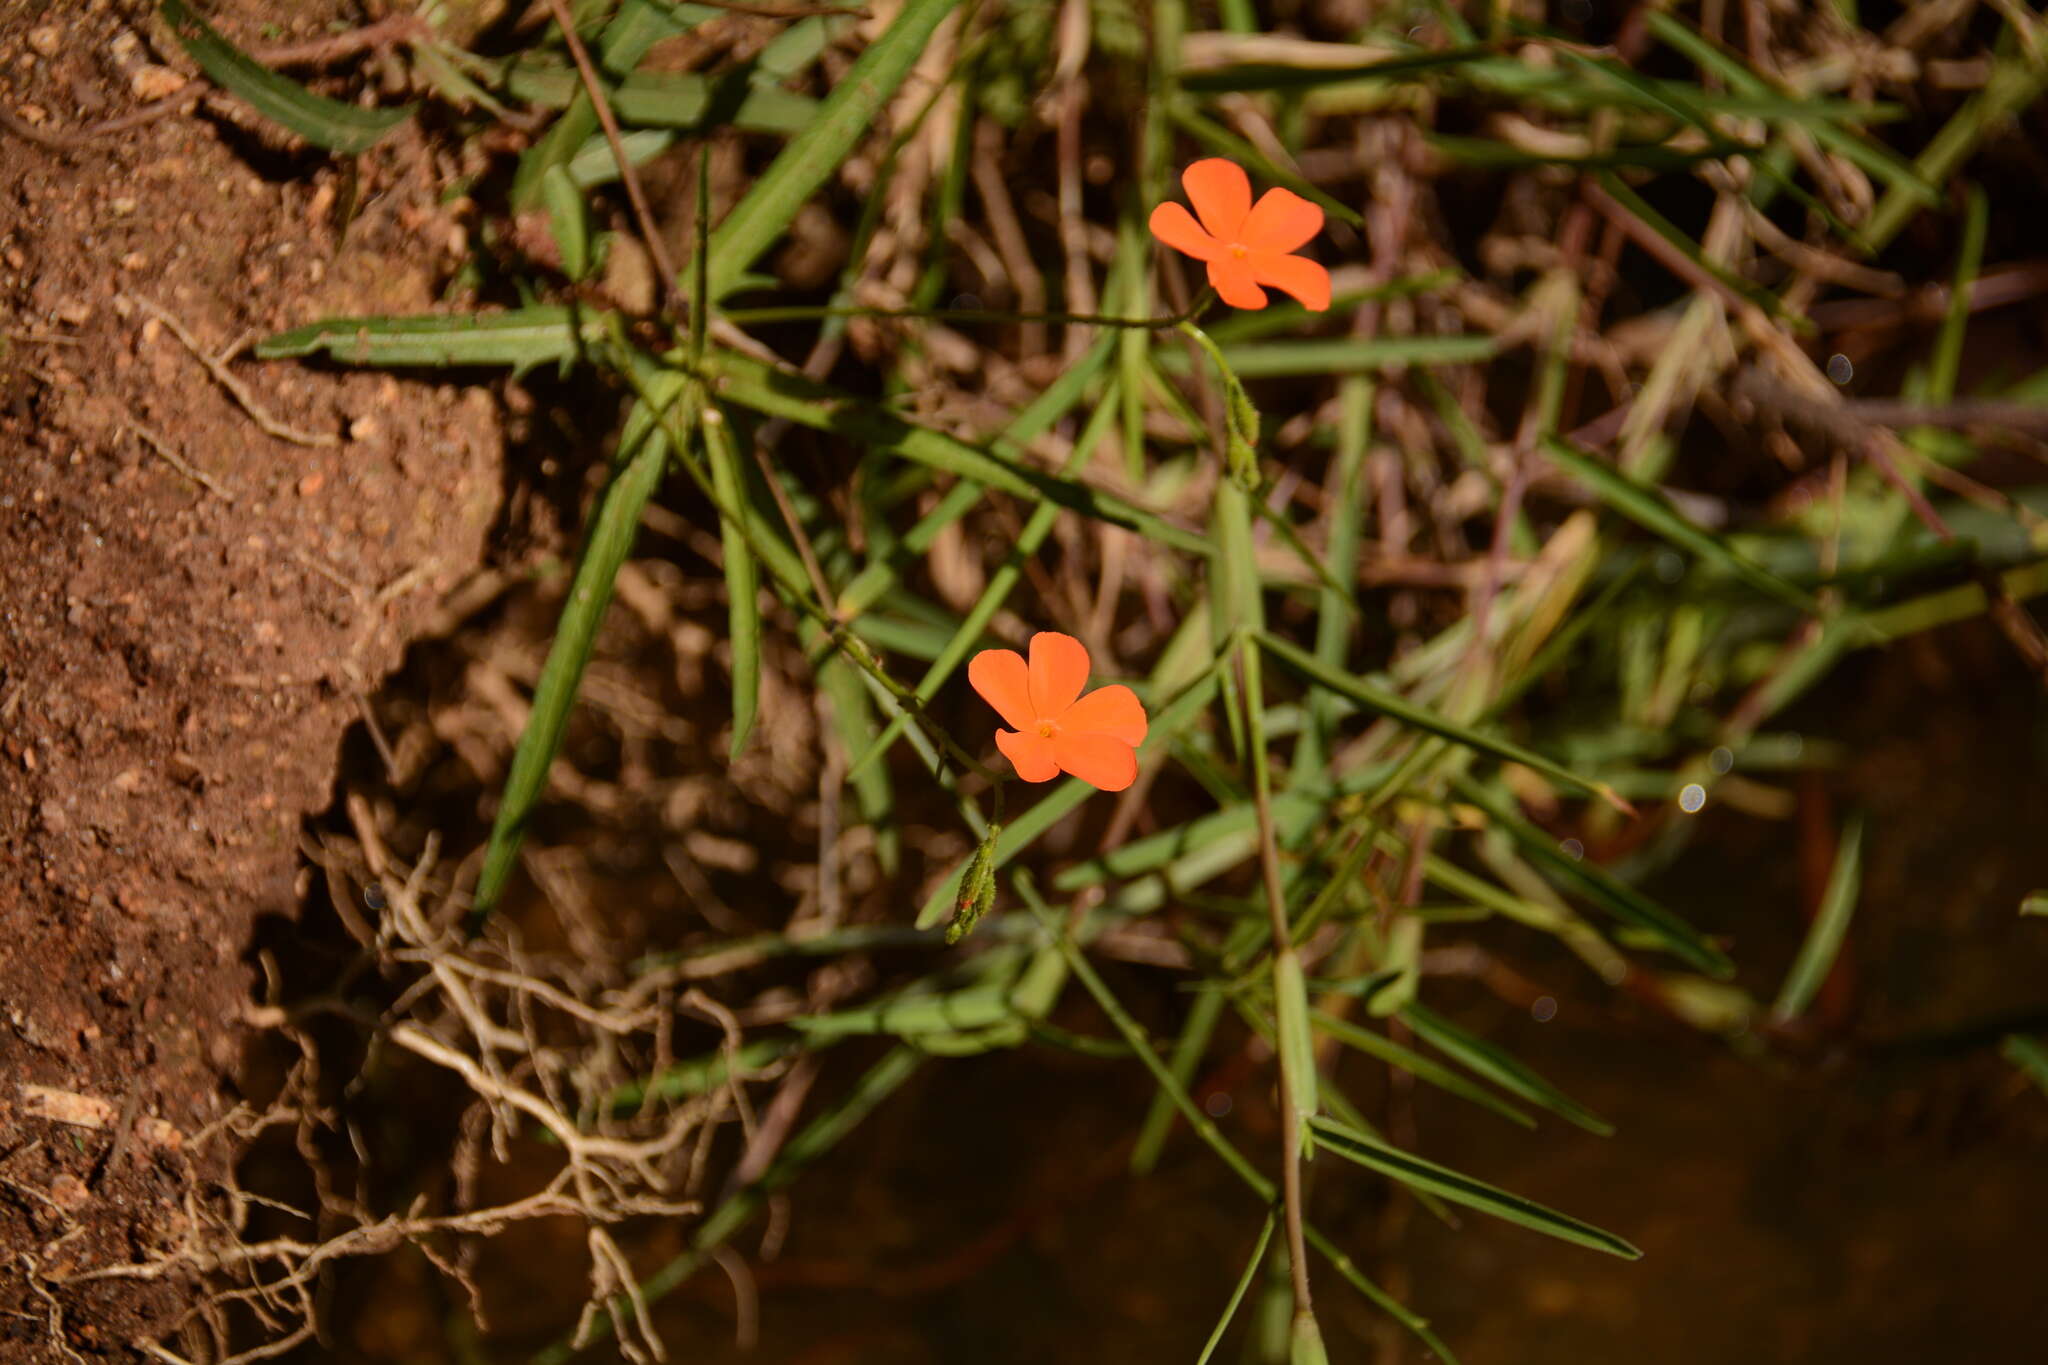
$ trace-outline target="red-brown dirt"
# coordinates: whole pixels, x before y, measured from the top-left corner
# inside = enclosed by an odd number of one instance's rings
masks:
[[[169,1329],[190,1302],[178,1279],[81,1278],[159,1255],[191,1231],[190,1206],[225,1169],[234,1141],[219,1130],[258,969],[244,957],[258,916],[294,913],[301,819],[328,804],[339,736],[443,595],[476,567],[499,500],[500,431],[487,394],[366,374],[325,374],[231,358],[224,367],[276,431],[289,427],[315,444],[270,435],[177,334],[216,357],[250,337],[321,313],[424,309],[462,227],[432,196],[438,182],[403,136],[360,161],[351,187],[338,167],[201,106],[101,137],[73,136],[176,85],[186,65],[144,4],[30,5],[0,10],[0,379],[0,1360],[126,1358],[130,1341]],[[338,6],[254,0],[213,10],[244,41],[318,36]]]

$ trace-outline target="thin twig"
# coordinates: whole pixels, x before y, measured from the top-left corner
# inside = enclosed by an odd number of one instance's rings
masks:
[[[168,328],[265,433],[294,444],[312,447],[328,447],[340,445],[340,438],[332,433],[311,433],[303,432],[270,415],[256,400],[253,394],[228,368],[226,362],[232,354],[215,357],[206,350],[183,322],[165,308],[140,295],[124,293],[121,297],[141,308]]]
[[[130,425],[142,442],[179,473],[199,486],[232,505],[235,499],[233,494],[209,475],[188,463],[160,436],[147,427],[131,419]]]
[[[371,23],[350,32],[315,40],[249,50],[249,56],[262,64],[275,67],[319,65],[364,51],[381,51],[405,42],[433,38],[433,29],[417,15],[402,12]]]
[[[566,41],[614,157],[643,238],[661,276],[664,296],[673,315],[683,317],[680,274],[660,233],[634,167],[625,150],[620,130],[607,96],[568,10],[567,0],[548,0],[549,7]]]

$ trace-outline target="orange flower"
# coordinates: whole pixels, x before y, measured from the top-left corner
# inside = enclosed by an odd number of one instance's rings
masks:
[[[1056,632],[1039,632],[1029,641],[1030,664],[1015,651],[1004,649],[981,651],[969,662],[969,682],[1013,729],[997,731],[996,743],[1024,782],[1047,782],[1063,771],[1108,792],[1130,787],[1137,774],[1135,746],[1144,740],[1149,725],[1142,704],[1128,686],[1110,685],[1081,697],[1091,669],[1088,651],[1076,638]]]
[[[1196,161],[1183,174],[1183,185],[1201,223],[1177,202],[1162,203],[1151,213],[1150,230],[1161,242],[1207,264],[1208,280],[1225,303],[1240,309],[1261,309],[1268,303],[1262,285],[1282,290],[1313,311],[1326,311],[1332,298],[1329,271],[1315,262],[1292,254],[1322,230],[1324,210],[1283,187],[1270,189],[1253,205],[1247,172],[1228,160],[1213,158]]]

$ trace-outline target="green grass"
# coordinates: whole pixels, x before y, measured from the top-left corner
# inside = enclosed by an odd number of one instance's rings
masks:
[[[1100,1014],[1154,1091],[1130,1164],[1150,1171],[1180,1120],[1243,1184],[1256,1247],[1201,1356],[1216,1352],[1278,1227],[1446,1360],[1447,1346],[1313,1224],[1272,1212],[1282,1190],[1190,1096],[1194,1078],[1234,1037],[1225,1004],[1271,1040],[1306,1141],[1371,1173],[1326,1168],[1321,1182],[1386,1179],[1606,1253],[1633,1257],[1630,1244],[1365,1133],[1327,1060],[1339,1045],[1528,1127],[1536,1110],[1602,1136],[1612,1128],[1504,1049],[1438,1011],[1428,955],[1483,918],[1556,939],[1592,969],[1575,987],[1596,996],[1635,971],[1706,991],[1735,970],[1727,949],[1642,888],[1692,837],[1678,793],[1722,779],[1717,749],[1757,788],[1782,780],[1750,745],[1850,652],[1989,613],[2020,638],[2011,608],[2048,590],[2039,532],[2002,525],[2012,556],[1961,582],[1978,542],[1953,538],[1940,565],[1913,546],[1919,515],[1983,517],[1941,481],[1850,458],[1809,511],[1776,496],[1827,463],[1787,470],[1723,399],[1744,367],[1758,367],[1828,410],[1839,397],[1810,358],[1820,286],[1748,231],[1759,210],[1814,258],[1878,262],[1910,224],[1940,248],[1951,301],[1903,396],[1930,404],[1977,394],[1963,357],[1999,198],[1960,177],[2048,83],[2028,44],[2008,33],[1986,58],[1987,81],[1917,146],[1895,99],[1851,96],[1808,59],[1761,71],[1681,6],[1649,10],[1641,66],[1512,25],[1508,7],[1391,6],[1383,26],[1345,36],[1368,61],[1295,45],[1189,71],[1178,38],[1209,18],[1160,0],[1145,32],[1099,25],[1073,56],[1096,76],[1085,162],[1062,164],[1058,108],[1079,89],[1027,9],[910,0],[863,41],[840,14],[777,20],[766,46],[706,71],[672,72],[654,58],[717,11],[634,0],[578,8],[603,75],[587,88],[550,31],[508,60],[421,38],[412,56],[452,117],[444,137],[482,139],[500,106],[540,119],[501,210],[545,208],[565,269],[480,260],[518,307],[456,306],[434,317],[318,319],[260,343],[260,357],[391,368],[555,369],[628,407],[501,791],[471,901],[479,928],[503,905],[538,812],[570,796],[551,780],[617,580],[653,501],[675,497],[717,545],[732,714],[721,757],[739,765],[759,753],[777,688],[828,704],[821,736],[877,853],[886,919],[745,946],[763,959],[933,943],[952,920],[959,947],[895,961],[865,997],[750,1031],[762,1066],[877,1034],[903,1043],[803,1126],[766,1175],[719,1200],[645,1294],[670,1292],[913,1072],[925,1052],[950,1056],[1083,1036],[1056,1008]],[[1044,627],[1084,634],[1151,710],[1133,808],[1072,778],[1029,790],[1004,784],[987,713],[959,676],[973,651]],[[1139,226],[1196,154],[1223,154],[1325,206],[1331,225],[1310,250],[1342,271],[1332,311],[1219,315],[1192,272]],[[650,180],[737,149],[721,211],[698,222],[682,317],[625,318],[595,283],[622,168],[597,126],[601,100]],[[166,5],[213,78],[318,145],[359,153],[412,112],[339,105],[257,67]],[[1857,898],[1862,825],[1853,823],[1773,1018],[1799,1018],[1838,957]],[[1132,1015],[1094,965],[1103,934],[1169,934],[1185,1006],[1157,1025]],[[829,284],[798,296],[777,279],[779,248],[812,212],[830,215],[850,254]],[[585,1107],[610,1114],[739,1083],[705,1059],[659,1070]],[[1439,229],[1435,179],[1449,176],[1560,219]],[[1003,213],[974,168],[976,122],[1034,151],[1000,167],[1027,211]],[[1954,471],[1983,454],[1979,432],[1880,435]],[[1341,169],[1368,109],[1404,159]],[[1232,0],[1219,13],[1224,34],[1260,34],[1268,9]],[[1388,1020],[1385,1034],[1343,1016],[1355,996]],[[614,434],[585,415],[575,435],[594,452]],[[2038,1047],[2015,1039],[2014,1061],[2038,1077]],[[1645,349],[1618,323],[1662,329]]]

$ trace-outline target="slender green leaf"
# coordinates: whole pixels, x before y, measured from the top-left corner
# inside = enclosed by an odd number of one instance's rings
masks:
[[[256,111],[316,145],[347,154],[364,153],[411,116],[414,106],[390,109],[367,109],[322,97],[259,64],[224,39],[210,24],[191,12],[183,0],[162,0],[159,12],[175,38],[210,79],[250,104]]]
[[[733,725],[728,757],[738,759],[756,719],[760,694],[762,661],[759,569],[742,526],[736,517],[721,516],[722,561],[728,596],[728,618],[733,680]],[[732,425],[716,407],[706,407],[699,418],[713,483],[722,504],[739,508],[747,499],[746,482]]]
[[[1474,363],[1492,357],[1500,345],[1493,337],[1482,335],[1433,336],[1250,341],[1219,346],[1227,366],[1243,379],[1381,371],[1405,367]],[[1187,374],[1191,362],[1185,351],[1161,347],[1155,357],[1159,368],[1171,374]]]
[[[1583,1129],[1600,1136],[1610,1136],[1615,1129],[1568,1096],[1508,1052],[1459,1028],[1419,1003],[1411,1003],[1400,1015],[1419,1038],[1465,1067],[1520,1098],[1556,1114]]]
[[[1599,1228],[1387,1144],[1323,1116],[1310,1123],[1317,1142],[1330,1151],[1411,1186],[1552,1237],[1629,1260],[1640,1259],[1641,1251],[1625,1240]]]
[[[667,431],[651,416],[630,425],[620,440],[621,466],[603,492],[544,665],[527,722],[515,750],[473,898],[472,925],[492,912],[510,877],[525,828],[546,787],[548,771],[557,752],[580,681],[621,568],[634,543],[643,511],[661,481],[671,448]],[[674,385],[673,396],[682,396],[682,383]]]
[[[611,333],[613,315],[547,306],[480,314],[361,317],[328,319],[263,338],[253,348],[260,359],[296,358],[323,353],[336,362],[349,365],[400,368],[409,367],[508,366],[519,372],[544,363],[564,363],[581,357]]]
[[[1556,463],[1589,487],[1600,500],[1615,511],[1666,541],[1726,570],[1752,586],[1811,616],[1819,614],[1819,606],[1808,593],[1765,569],[1712,534],[1694,525],[1662,496],[1559,437],[1544,437],[1540,444]]]
[[[1409,1073],[1418,1079],[1484,1108],[1525,1128],[1533,1128],[1536,1124],[1529,1116],[1447,1067],[1372,1030],[1319,1010],[1313,1015],[1314,1026],[1345,1044]]]
[[[1168,1063],[1168,1069],[1180,1087],[1189,1086],[1218,1024],[1227,1001],[1224,991],[1207,991],[1198,995],[1190,1008]],[[1175,1114],[1171,1099],[1163,1089],[1155,1093],[1133,1148],[1130,1165],[1132,1174],[1143,1177],[1151,1172],[1163,1147]]]
[[[975,506],[986,490],[972,481],[962,481],[947,490],[933,509],[920,518],[886,557],[868,565],[841,593],[836,609],[842,618],[850,618],[874,604],[898,578],[901,564],[928,551],[942,532]],[[1079,402],[1089,383],[1104,369],[1116,339],[1105,336],[1022,410],[990,445],[998,451],[1018,450],[1044,433]]]
[[[838,80],[811,125],[791,140],[718,227],[711,241],[709,288],[714,299],[723,298],[784,233],[800,209],[869,132],[915,62],[923,55],[937,26],[953,11],[959,0],[906,0],[889,26]]]
[[[1863,237],[1873,252],[1882,251],[1929,201],[1919,186],[1947,184],[1982,141],[2041,98],[2048,89],[2048,65],[2027,50],[2002,52],[1994,59],[1988,80],[1925,145],[1912,165],[1920,184],[1892,183],[1863,227]]]
[[[1954,267],[1948,307],[1929,364],[1923,400],[1937,405],[1954,399],[1976,283],[1981,270],[1989,217],[1988,199],[1981,186],[1969,185],[1966,191],[1963,229]]]
[[[799,132],[818,116],[819,102],[802,94],[752,82],[745,70],[712,76],[695,72],[637,72],[607,89],[611,105],[622,125],[631,128],[694,130],[708,126],[728,126],[742,131],[785,135]],[[583,88],[575,68],[528,54],[506,66],[505,87],[508,94],[529,104],[558,108],[570,105]]]
[[[924,1034],[980,1029],[1015,1016],[1007,986],[979,986],[945,994],[904,996],[881,1004],[822,1015],[797,1016],[789,1024],[810,1039],[827,1040],[852,1035],[889,1035],[911,1039]]]
[[[1734,965],[1725,953],[1680,916],[1598,866],[1561,851],[1555,838],[1521,818],[1502,795],[1469,777],[1460,776],[1452,779],[1459,793],[1485,812],[1493,824],[1512,839],[1526,857],[1554,881],[1578,893],[1615,919],[1651,935],[1670,952],[1710,975],[1725,979],[1733,975]]]
[[[1802,321],[1787,318],[1784,307],[1774,296],[1754,285],[1707,256],[1701,246],[1681,230],[1613,172],[1607,171],[1599,175],[1600,186],[1609,196],[1663,239],[1701,271],[1717,280],[1724,288],[1771,316],[1796,328],[1803,325]]]
[[[1862,817],[1852,818],[1841,835],[1835,859],[1821,902],[1802,945],[1782,985],[1772,1010],[1774,1019],[1782,1023],[1802,1015],[1824,983],[1838,955],[1856,905],[1860,888]]]
[[[1156,513],[1082,483],[1043,472],[999,450],[977,446],[937,430],[912,423],[879,406],[730,353],[719,354],[717,392],[722,399],[817,430],[829,431],[1032,502],[1049,502],[1086,517],[1127,528],[1186,552],[1205,554],[1211,550],[1207,539],[1166,522]],[[715,296],[718,244],[714,234],[711,264]]]
[[[1281,1069],[1296,1117],[1306,1121],[1318,1113],[1318,1074],[1305,979],[1298,954],[1289,946],[1274,957],[1275,1025]]]
[[[727,1083],[735,1057],[723,1048],[707,1055],[669,1065],[645,1081],[619,1086],[604,1096],[603,1105],[609,1112],[626,1116],[636,1113],[651,1099],[670,1101],[702,1095]],[[798,1041],[787,1036],[746,1042],[737,1051],[737,1070],[744,1075],[761,1070],[797,1050]]]
[[[571,280],[580,281],[589,274],[592,264],[590,229],[585,200],[567,171],[558,166],[550,166],[543,177],[543,197],[549,217],[550,229],[561,255],[563,271]]]
[[[1214,1355],[1262,1263],[1276,1225],[1276,1212],[1269,1212],[1263,1223],[1250,1255],[1216,1325],[1194,1365],[1207,1365]]]
[[[608,138],[600,134],[589,139],[570,159],[564,168],[571,180],[579,189],[586,191],[620,180],[621,175],[616,156]],[[671,130],[640,130],[622,134],[620,143],[629,163],[636,168],[646,163],[673,144],[677,135]]]
[[[1814,140],[1888,185],[1893,191],[1915,196],[1924,204],[1939,203],[1940,195],[1928,178],[1888,150],[1832,122],[1815,119],[1801,125]],[[1650,33],[1697,64],[1703,70],[1721,76],[1737,94],[1765,97],[1779,92],[1737,58],[1669,13],[1653,10],[1645,14]]]
[[[1364,708],[1494,757],[1523,765],[1572,790],[1613,800],[1606,785],[1579,777],[1558,764],[1508,740],[1492,736],[1453,721],[1439,713],[1325,664],[1322,660],[1273,635],[1261,632],[1257,641],[1280,662],[1308,682],[1348,698]]]
[[[1279,1194],[1277,1188],[1226,1138],[1156,1054],[1142,1026],[1128,1012],[1079,949],[1072,936],[1037,896],[1027,876],[1020,874],[1013,881],[1066,956],[1069,967],[1198,1136],[1269,1207]],[[1367,1278],[1347,1254],[1311,1223],[1303,1229],[1308,1242],[1328,1257],[1339,1274],[1449,1365],[1456,1365],[1456,1356],[1429,1328],[1428,1323]]]

